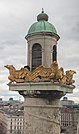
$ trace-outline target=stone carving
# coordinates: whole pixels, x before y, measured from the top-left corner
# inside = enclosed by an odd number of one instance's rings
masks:
[[[31,72],[26,68],[21,68],[20,70],[16,70],[14,66],[12,65],[7,65],[5,67],[10,70],[9,71],[10,76],[9,74],[8,78],[10,81],[10,83],[14,82],[14,81],[18,83],[24,82],[25,80],[26,75],[28,80],[28,76],[29,76]]]
[[[61,82],[59,81],[63,78],[64,74],[64,69],[61,67],[60,69],[57,63],[55,62],[51,64],[51,68],[52,72],[49,77],[51,77],[49,78],[55,82],[56,81],[57,82]]]
[[[18,83],[27,82],[57,82],[63,85],[63,84],[72,85],[75,81],[74,79],[73,81],[73,76],[76,72],[73,70],[69,70],[65,72],[64,71],[64,70],[61,66],[60,69],[57,62],[53,62],[49,68],[47,68],[43,66],[42,65],[38,67],[33,71],[28,71],[30,70],[26,67],[27,68],[21,68],[20,70],[16,70],[14,66],[12,65],[6,65],[5,67],[10,70],[9,71],[10,76],[9,74],[8,78],[10,81],[10,83],[14,82]]]
[[[73,76],[76,72],[73,70],[68,70],[67,72],[66,70],[66,75],[64,75],[60,81],[61,85],[62,84],[72,85],[75,81],[74,79],[73,81]]]

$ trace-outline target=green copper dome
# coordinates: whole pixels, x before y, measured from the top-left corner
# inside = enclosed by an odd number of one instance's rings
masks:
[[[42,33],[45,34],[46,33],[47,35],[47,33],[55,36],[56,38],[57,36],[57,39],[61,38],[57,35],[57,32],[53,24],[49,23],[48,20],[48,15],[44,13],[44,11],[41,12],[43,13],[40,13],[37,17],[37,22],[33,23],[30,28],[29,27],[28,33],[26,37],[27,38],[29,36]]]
[[[47,32],[56,33],[57,35],[57,32],[54,26],[48,22],[44,20],[37,22],[33,24],[32,25],[29,30],[28,33],[28,34],[42,32]]]

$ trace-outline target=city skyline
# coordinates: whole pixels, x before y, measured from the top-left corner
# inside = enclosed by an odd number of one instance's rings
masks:
[[[25,37],[27,33],[30,26],[35,22],[36,22],[37,16],[41,11],[43,7],[46,14],[47,13],[49,17],[49,22],[51,22],[55,27],[60,38],[57,45],[58,45],[58,64],[63,67],[64,67],[65,70],[72,69],[76,71],[77,73],[74,78],[76,81],[75,86],[77,87],[74,89],[74,93],[70,95],[65,95],[76,102],[79,102],[79,94],[78,96],[79,91],[78,90],[79,86],[78,82],[79,70],[79,65],[78,67],[79,61],[79,53],[78,55],[79,48],[79,44],[78,46],[79,40],[79,21],[78,4],[79,4],[78,0],[74,1],[75,0],[64,1],[66,0],[61,0],[59,4],[57,0],[49,0],[51,1],[45,0],[36,1],[28,0],[23,0],[25,1],[18,0],[14,1],[6,0],[1,0],[0,3],[0,29],[0,55],[0,99],[1,97],[5,100],[6,100],[11,97],[20,99],[19,98],[19,93],[9,91],[9,87],[7,85],[8,81],[9,83],[8,76],[8,71],[4,66],[8,64],[12,64],[13,65],[18,69],[26,65],[27,61],[27,52],[26,54],[27,49]],[[23,97],[20,98],[23,99]]]

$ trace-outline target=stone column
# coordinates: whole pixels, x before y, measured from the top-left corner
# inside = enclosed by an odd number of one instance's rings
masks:
[[[24,101],[24,134],[60,134],[60,99],[59,99],[62,94],[63,93],[55,92],[53,94],[45,91],[41,91],[41,93],[34,92],[36,93],[33,92],[35,91],[26,91],[24,92],[20,92],[21,95],[23,95],[25,100]],[[60,93],[60,97],[59,95]],[[49,95],[50,94],[52,95]]]
[[[77,130],[77,134],[79,134],[79,120],[78,118]]]
[[[36,82],[30,83],[32,82],[28,82],[26,83],[17,83],[9,84],[9,90],[12,91],[18,91],[24,98],[24,134],[60,134],[60,98],[66,94],[67,93],[72,93],[74,88],[74,86],[64,85],[65,86],[60,86],[60,85],[56,83],[57,84],[50,82]]]

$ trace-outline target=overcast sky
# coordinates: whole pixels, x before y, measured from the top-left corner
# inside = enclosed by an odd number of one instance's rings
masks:
[[[60,39],[58,42],[58,62],[60,66],[64,67],[65,70],[71,69],[76,70],[77,74],[75,76],[76,84],[75,82],[76,87],[74,90],[73,94],[69,95],[65,95],[76,102],[79,102],[79,0],[0,0],[0,97],[1,97],[5,100],[6,100],[10,97],[12,97],[16,99],[19,99],[18,93],[9,91],[9,87],[7,85],[8,81],[7,76],[8,78],[8,70],[3,66],[8,64],[12,64],[18,69],[26,65],[27,59],[27,54],[26,49],[27,51],[25,36],[27,33],[30,26],[35,22],[36,22],[37,15],[40,13],[42,8],[44,8],[44,11],[48,14],[49,18],[49,22],[53,24],[55,27],[60,37]]]

